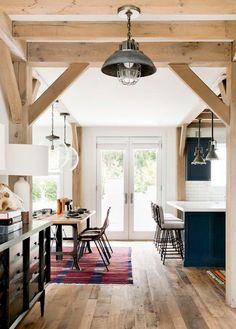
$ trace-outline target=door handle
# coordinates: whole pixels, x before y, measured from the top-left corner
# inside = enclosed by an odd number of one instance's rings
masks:
[[[133,204],[133,193],[131,193],[130,196],[130,203]]]
[[[128,194],[126,193],[124,193],[124,199],[126,205],[128,202]]]

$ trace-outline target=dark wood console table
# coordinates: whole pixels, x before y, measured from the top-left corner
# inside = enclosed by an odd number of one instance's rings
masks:
[[[46,219],[41,221],[34,221],[29,224],[24,224],[23,229],[7,235],[0,235],[0,329],[15,328],[27,313],[32,306],[38,301],[40,301],[41,309],[41,316],[44,312],[45,292],[45,286],[50,280],[50,228],[51,222]]]

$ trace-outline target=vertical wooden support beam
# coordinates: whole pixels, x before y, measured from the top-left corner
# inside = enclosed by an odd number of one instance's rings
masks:
[[[180,152],[181,138],[182,133],[181,135],[182,130],[181,127],[177,127],[176,134],[176,145],[177,153],[176,151],[177,157],[177,200],[182,200],[182,201],[186,200],[186,192],[185,173],[185,156],[184,151],[182,155]]]
[[[24,62],[14,62],[14,68],[17,82],[22,105],[22,116],[21,123],[14,123],[11,119],[9,122],[9,143],[18,144],[32,144],[32,129],[28,123],[28,108],[31,103],[32,95],[32,72],[31,67]],[[9,176],[9,185],[11,189],[12,189],[17,178],[16,176]],[[32,178],[28,177],[27,179],[30,185],[32,189]]]
[[[0,40],[0,51],[1,55],[0,64],[0,73],[2,89],[9,106],[11,116],[11,120],[15,122],[21,122],[22,108],[21,100],[18,88],[17,81],[12,63],[11,55],[9,50],[5,44]]]
[[[73,171],[72,176],[72,192],[73,206],[78,207],[82,205],[81,194],[81,152],[82,132],[82,127],[78,126],[79,125],[75,123],[71,123],[72,133],[72,145],[78,153],[79,157],[79,162],[77,166]]]
[[[230,124],[227,128],[227,180],[226,203],[226,302],[232,307],[236,307],[236,237],[236,167],[236,62],[232,62],[230,67],[228,68],[227,77],[227,95],[230,102]]]

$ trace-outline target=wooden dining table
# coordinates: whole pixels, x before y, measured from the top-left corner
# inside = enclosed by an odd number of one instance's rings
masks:
[[[74,261],[74,265],[76,269],[81,270],[79,264],[77,255],[78,241],[78,234],[85,229],[90,228],[90,218],[96,213],[93,209],[92,211],[88,211],[82,214],[80,214],[78,218],[71,217],[67,218],[65,214],[55,214],[46,218],[51,221],[52,225],[56,225],[56,232],[55,236],[56,244],[56,252],[55,250],[56,259],[63,259],[63,255],[68,255],[68,254],[72,256]],[[67,252],[63,251],[63,246],[62,227],[65,226],[71,226],[73,234],[73,249],[71,252]],[[89,252],[91,252],[90,244],[88,243],[87,247]]]

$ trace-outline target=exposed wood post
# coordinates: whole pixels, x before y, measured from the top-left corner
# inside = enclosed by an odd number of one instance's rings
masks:
[[[177,200],[182,200],[182,201],[186,200],[186,192],[185,173],[185,155],[184,151],[181,155],[180,151],[181,133],[182,130],[181,127],[177,127],[176,134],[176,143],[177,153],[176,151],[177,157]]]
[[[78,153],[79,157],[79,162],[77,166],[73,171],[72,176],[72,194],[73,206],[78,207],[82,205],[81,194],[81,152],[82,132],[82,127],[78,126],[79,125],[75,123],[71,123],[72,135],[72,145]]]
[[[227,77],[227,92],[230,102],[230,126],[227,127],[227,179],[226,202],[226,302],[232,307],[236,307],[236,238],[236,177],[236,107],[236,62],[232,62],[230,67],[228,68]]]
[[[182,79],[186,84],[188,86],[211,108],[215,115],[221,119],[226,125],[229,125],[230,118],[229,117],[229,107],[219,99],[217,95],[194,73],[187,64],[169,64],[169,67],[176,73],[178,77]]]
[[[0,51],[1,55],[0,66],[0,74],[2,89],[8,104],[12,121],[16,123],[21,121],[22,111],[22,107],[21,100],[18,88],[17,80],[15,74],[10,52],[6,45],[0,39]]]
[[[55,101],[62,92],[73,83],[76,78],[87,68],[89,64],[87,63],[82,63],[78,64],[71,64],[62,74],[30,107],[29,110],[29,123],[32,124],[47,108],[51,103]]]
[[[11,119],[9,122],[9,143],[20,144],[32,144],[32,128],[28,124],[28,107],[31,102],[32,92],[32,71],[30,66],[23,62],[15,62],[14,67],[16,78],[18,84],[22,105],[22,114],[21,123],[14,123]],[[9,185],[12,190],[14,185],[14,184],[17,179],[17,176],[9,176]],[[27,179],[30,185],[32,189],[32,178],[28,177]]]
[[[184,155],[186,143],[187,128],[187,124],[183,124],[181,127],[181,132],[179,146],[179,155],[183,157]]]

